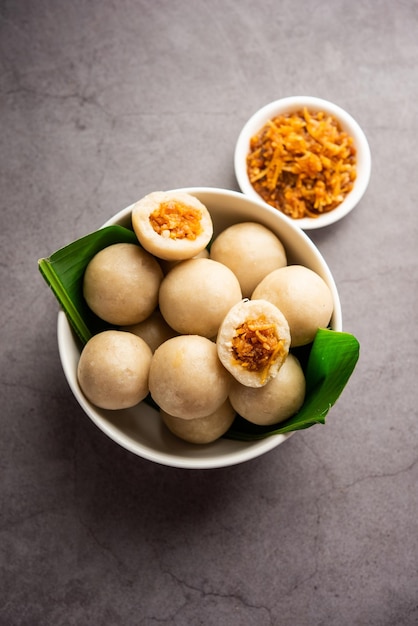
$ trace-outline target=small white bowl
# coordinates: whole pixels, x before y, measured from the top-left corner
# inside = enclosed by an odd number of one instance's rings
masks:
[[[262,455],[287,440],[292,433],[274,435],[258,441],[244,442],[222,438],[208,445],[195,445],[176,438],[162,425],[158,412],[144,402],[133,408],[116,411],[103,410],[92,405],[84,396],[77,381],[77,368],[81,346],[72,330],[65,313],[61,311],[58,315],[58,342],[60,358],[65,375],[73,394],[84,411],[98,427],[115,442],[142,458],[167,466],[191,469],[208,469],[235,465]],[[341,305],[334,279],[323,257],[308,236],[284,215],[262,202],[249,198],[238,192],[213,188],[188,188],[183,190],[194,195],[208,207],[212,217],[215,235],[231,224],[244,221],[259,221],[277,234],[286,248],[289,263],[298,263],[306,266],[321,275],[330,287],[334,303],[334,310],[330,325],[333,330],[342,331]],[[118,224],[131,227],[131,205],[110,219],[104,226]]]
[[[358,203],[366,191],[370,179],[371,169],[371,157],[369,145],[366,136],[357,122],[343,109],[335,104],[319,98],[306,96],[296,96],[285,98],[269,103],[254,113],[244,126],[237,140],[234,157],[235,173],[240,189],[251,198],[264,201],[255,190],[248,177],[246,160],[249,150],[250,140],[264,125],[267,121],[278,115],[289,113],[306,108],[313,112],[323,111],[330,114],[340,122],[341,128],[353,138],[357,153],[357,176],[353,188],[338,207],[316,218],[302,218],[293,220],[299,227],[305,230],[320,228],[332,224],[347,215]]]

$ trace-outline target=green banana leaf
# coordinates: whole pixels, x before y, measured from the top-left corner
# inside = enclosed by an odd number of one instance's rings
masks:
[[[325,424],[325,418],[330,408],[334,405],[347,383],[358,361],[360,348],[358,340],[352,334],[319,328],[308,354],[295,354],[299,358],[305,374],[306,382],[306,395],[304,403],[298,413],[278,425],[266,426],[255,425],[238,416],[231,427],[226,436],[233,439],[244,440],[254,440],[277,434],[282,434],[307,428],[318,423]]]
[[[324,424],[327,413],[337,400],[347,383],[356,365],[359,355],[359,343],[353,335],[328,329],[319,329],[312,345],[292,350],[300,361],[306,377],[306,395],[304,404],[297,414],[282,423],[271,426],[260,426],[252,424],[238,415],[225,437],[245,441],[258,440],[269,436],[307,428],[318,423]],[[96,316],[88,307],[83,296],[82,284],[85,268],[94,255],[102,249],[115,243],[139,243],[133,230],[117,225],[102,228],[60,249],[47,258],[38,260],[39,270],[65,312],[70,323],[83,345],[95,334],[111,326]],[[149,395],[145,401],[152,406],[156,406]]]

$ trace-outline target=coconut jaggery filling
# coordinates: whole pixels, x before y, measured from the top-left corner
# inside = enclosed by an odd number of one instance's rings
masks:
[[[251,184],[260,196],[270,205],[295,219],[307,217],[317,217],[336,208],[351,190],[356,178],[356,151],[352,137],[343,131],[335,118],[322,112],[310,112],[306,108],[293,113],[277,116],[270,120],[250,139],[250,150],[247,156],[247,171]]]
[[[165,238],[195,240],[202,232],[201,220],[202,216],[201,211],[176,200],[169,200],[160,204],[158,208],[151,213],[149,217],[150,223],[154,231]]]
[[[237,364],[249,371],[258,372],[262,375],[267,375],[270,368],[279,357],[283,358],[287,352],[282,340],[277,335],[276,326],[274,323],[268,322],[265,316],[262,315],[255,319],[247,319],[245,322],[235,329],[235,335],[232,340],[232,350],[233,356]]]

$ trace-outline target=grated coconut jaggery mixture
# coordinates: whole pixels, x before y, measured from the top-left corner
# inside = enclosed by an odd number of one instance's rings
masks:
[[[277,360],[278,356],[286,352],[283,346],[283,343],[277,335],[275,324],[268,322],[264,315],[256,319],[248,319],[235,329],[235,334],[232,340],[232,351],[234,358],[238,364],[250,371],[255,371],[267,374],[270,367]]]
[[[202,233],[201,218],[202,216],[199,210],[177,201],[173,200],[161,203],[158,209],[154,210],[149,217],[151,225],[155,232],[164,237],[174,239],[184,239],[195,240]]]
[[[336,208],[351,190],[356,178],[356,151],[352,137],[341,129],[336,119],[322,112],[312,113],[305,108],[296,112],[275,117],[267,122],[250,140],[250,151],[247,157],[247,171],[251,184],[264,201],[292,218],[317,217]]]

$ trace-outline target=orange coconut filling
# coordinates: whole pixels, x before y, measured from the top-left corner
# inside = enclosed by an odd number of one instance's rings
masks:
[[[170,200],[160,204],[158,208],[151,213],[149,217],[150,224],[155,232],[165,238],[195,240],[203,231],[201,223],[202,214],[199,210],[182,203],[175,200]]]
[[[270,120],[250,140],[250,151],[247,157],[247,169],[250,182],[259,195],[269,204],[293,218],[316,217],[337,207],[352,189],[356,178],[356,151],[353,138],[343,131],[336,119],[322,112],[309,112],[305,107],[303,110],[277,116]]]
[[[266,378],[271,367],[279,358],[284,359],[287,355],[287,350],[282,340],[277,336],[276,325],[267,321],[265,316],[261,316],[256,319],[248,319],[235,329],[235,334],[232,340],[232,352],[235,363],[250,371],[260,373],[262,380]]]

